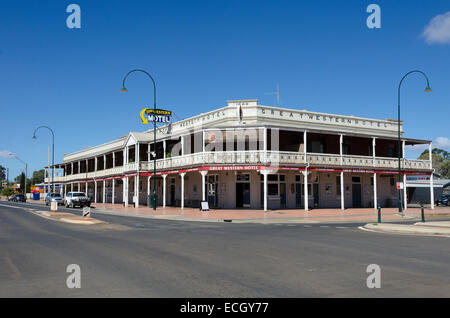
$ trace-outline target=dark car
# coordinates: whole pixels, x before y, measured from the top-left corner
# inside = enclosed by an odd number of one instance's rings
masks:
[[[449,198],[450,200],[450,194],[443,194],[437,201],[436,199],[436,204],[437,206],[441,205],[445,205],[446,206],[450,205]]]
[[[17,202],[26,202],[26,198],[24,194],[15,194],[11,196],[8,199],[8,201]]]

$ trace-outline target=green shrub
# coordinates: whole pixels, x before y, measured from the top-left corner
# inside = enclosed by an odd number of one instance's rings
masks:
[[[9,196],[15,193],[14,189],[9,187],[10,188],[4,188],[2,192],[3,195],[8,196]]]

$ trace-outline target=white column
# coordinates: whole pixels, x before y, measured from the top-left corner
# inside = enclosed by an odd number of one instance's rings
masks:
[[[138,165],[140,161],[139,150],[140,146],[139,148],[139,143],[136,143],[135,148],[135,161]]]
[[[103,189],[102,193],[103,191],[102,196],[102,203],[106,203],[106,180],[103,180],[103,187],[102,191]]]
[[[103,157],[103,170],[106,170],[106,154],[104,154]]]
[[[111,179],[112,185],[112,195],[111,199],[112,197],[111,203],[114,204],[115,204],[115,179]]]
[[[373,187],[374,203],[374,207],[376,210],[378,205],[377,196],[377,175],[375,172],[373,175]]]
[[[341,134],[339,139],[340,147],[340,164],[343,165],[343,135]]]
[[[304,176],[304,210],[307,211],[309,210],[308,193],[308,177],[309,171],[308,173],[307,169],[306,167],[304,172],[303,170],[302,172]]]
[[[267,211],[268,209],[268,204],[267,200],[268,192],[268,171],[264,171],[263,174],[263,179],[264,183],[263,187],[264,191],[263,196],[264,194],[264,211]]]
[[[343,170],[340,174],[340,180],[341,196],[341,210],[343,210],[345,209],[344,192],[344,173]]]
[[[125,164],[128,164],[129,162],[129,146],[126,146],[125,151],[126,159]]]
[[[73,192],[73,183],[71,183],[71,192]]]
[[[186,173],[184,172],[182,173],[180,173],[181,181],[181,207],[183,210],[184,206],[184,177]]]
[[[81,192],[81,185],[82,184],[78,183],[78,192]]]
[[[112,167],[115,168],[115,152],[113,152],[112,155],[112,160],[113,162]]]
[[[163,140],[163,157],[165,160],[166,156],[166,140]]]
[[[94,181],[95,186],[94,193],[94,202],[97,203],[97,181]]]
[[[205,191],[206,183],[206,176],[208,172],[209,171],[204,170],[202,171],[200,171],[201,176],[202,180],[202,201],[206,201],[206,195]]]
[[[404,207],[404,210],[408,209],[407,208],[407,189],[406,185],[407,177],[405,173],[403,176],[403,182],[404,186],[403,191]]]
[[[78,173],[81,173],[81,161],[78,161]]]
[[[430,199],[431,209],[434,209],[434,181],[433,177],[434,179],[433,173],[431,173],[430,178]]]
[[[376,139],[374,136],[372,139],[372,144],[373,160],[373,165],[375,168],[376,164]]]
[[[202,130],[202,152],[205,152],[205,130]]]
[[[136,175],[135,178],[135,192],[134,190],[135,198],[135,207],[138,208],[139,206],[139,175]]]
[[[185,152],[184,147],[184,135],[182,135],[181,138],[181,156],[184,156]]]
[[[71,162],[71,173],[72,175],[75,174],[73,167],[73,162]]]
[[[149,196],[151,192],[151,186],[150,188],[151,182],[151,176],[148,176],[147,185],[147,196]]]
[[[99,158],[95,157],[95,167],[94,171],[97,171],[98,165],[98,159]]]
[[[68,195],[67,194],[67,184],[65,184],[64,187],[64,196]]]
[[[123,180],[123,201],[126,208],[128,205],[128,177],[124,177]]]
[[[86,180],[85,185],[86,196],[89,196],[88,191],[88,183]]]
[[[303,135],[304,149],[304,162],[307,163],[307,131],[305,130]]]
[[[263,150],[266,151],[267,151],[267,129],[268,128],[264,127],[263,132],[264,136],[263,137]]]
[[[163,192],[163,208],[166,207],[166,180],[167,174],[163,174],[165,175],[161,175],[163,179],[163,190],[162,188]]]
[[[404,160],[405,156],[405,140],[403,140],[402,143],[402,157]]]

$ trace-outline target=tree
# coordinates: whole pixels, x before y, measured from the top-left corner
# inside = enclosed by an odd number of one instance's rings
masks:
[[[31,178],[31,184],[35,185],[36,184],[43,183],[44,181],[44,177],[45,173],[44,169],[42,169],[40,170],[34,171]]]
[[[442,149],[437,148],[433,148],[435,149],[432,149],[432,163],[433,167],[437,173],[442,177],[440,178],[450,178],[450,153]],[[424,160],[428,160],[429,158],[429,151],[425,150],[419,157],[418,159]]]

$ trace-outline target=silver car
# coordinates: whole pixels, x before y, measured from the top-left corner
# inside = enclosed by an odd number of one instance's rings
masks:
[[[64,204],[64,200],[60,193],[50,193],[46,196],[45,203],[47,206],[52,202],[57,202],[58,205],[62,205]]]

